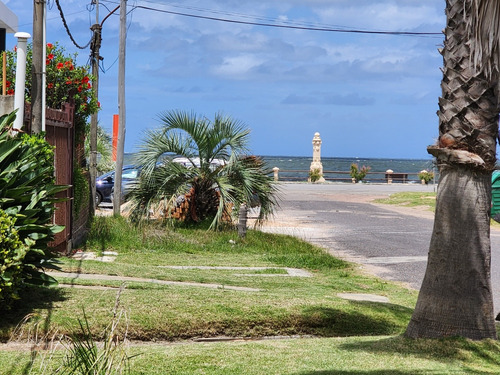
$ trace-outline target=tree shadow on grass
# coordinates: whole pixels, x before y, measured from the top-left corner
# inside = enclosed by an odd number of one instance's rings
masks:
[[[429,360],[459,364],[466,373],[485,374],[500,373],[500,343],[494,340],[474,341],[456,337],[452,338],[438,339],[411,339],[400,336],[390,337],[390,338],[344,344],[340,347],[348,351],[361,351],[373,353],[393,354],[403,356],[411,356]],[[350,372],[345,373],[337,372],[331,372],[331,374],[350,374]],[[484,371],[477,368],[473,368],[473,364],[484,369]],[[431,370],[423,373],[431,374],[436,373]],[[366,374],[378,374],[378,372],[366,372]],[[353,374],[365,374],[365,372],[353,372]],[[412,370],[408,374],[419,373]],[[314,372],[309,375],[319,374]],[[325,372],[325,374],[330,374],[330,372]],[[389,375],[393,372],[387,372]]]
[[[391,335],[401,333],[411,317],[412,309],[402,306],[393,304],[361,301],[350,301],[351,309],[336,309],[327,307],[315,306],[306,308],[303,312],[303,324],[305,329],[311,333],[325,337],[346,336],[362,336]]]
[[[32,314],[36,311],[40,310],[44,310],[44,319],[39,326],[43,331],[48,332],[50,328],[50,319],[52,312],[54,303],[66,300],[66,291],[60,288],[52,288],[33,286],[28,286],[20,291],[20,300],[15,301],[11,308],[7,310],[0,309],[1,318],[0,321],[0,342],[5,342],[9,340],[16,328]]]
[[[66,292],[59,288],[50,288],[30,285],[22,289],[19,294],[20,299],[16,301],[9,310],[0,309],[0,313],[2,317],[0,320],[0,342],[6,342],[10,340],[28,340],[31,346],[30,357],[27,362],[23,353],[19,353],[19,360],[14,362],[11,369],[7,370],[7,374],[13,373],[14,370],[22,366],[22,374],[30,374],[34,362],[37,357],[39,349],[47,349],[50,340],[51,330],[51,321],[54,303],[66,300]],[[42,310],[44,313],[36,314],[37,310]]]

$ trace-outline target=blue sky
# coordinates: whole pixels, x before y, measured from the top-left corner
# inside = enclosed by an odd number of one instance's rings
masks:
[[[437,50],[443,42],[442,35],[427,37],[328,32],[268,27],[216,21],[149,10],[140,7],[238,21],[345,29],[439,33],[445,27],[444,0],[254,0],[250,1],[232,0],[129,0],[126,64],[126,152],[134,152],[146,129],[159,127],[158,114],[170,110],[185,110],[213,118],[215,113],[222,112],[245,123],[251,130],[251,152],[258,155],[311,156],[314,132],[320,132],[323,141],[322,156],[339,157],[427,158],[426,146],[435,142],[438,133],[437,105],[440,89],[442,59]],[[99,97],[102,107],[99,116],[99,123],[111,133],[113,114],[118,113],[118,63],[119,21],[118,12],[104,23],[101,53],[104,72],[100,73]],[[71,31],[78,44],[85,45],[90,37],[90,26],[95,22],[95,9],[89,0],[62,0],[61,4]],[[87,64],[89,51],[74,47],[63,26],[54,0],[48,0],[47,42],[58,42],[70,53],[79,51],[79,64]],[[32,0],[2,0],[19,17],[19,31],[32,32]],[[106,16],[120,2],[100,0],[100,19]],[[17,42],[11,33],[7,35],[7,48],[12,48]]]

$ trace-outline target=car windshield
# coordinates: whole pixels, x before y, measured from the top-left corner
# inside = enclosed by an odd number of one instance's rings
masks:
[[[108,172],[98,177],[98,179],[102,179],[106,178],[110,176],[113,177],[114,175],[114,171],[109,171],[111,172]]]
[[[139,171],[136,169],[127,169],[122,171],[122,178],[125,179],[135,179],[138,177]]]

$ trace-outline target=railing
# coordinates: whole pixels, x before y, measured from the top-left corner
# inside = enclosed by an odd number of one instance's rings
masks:
[[[425,183],[418,178],[419,172],[411,173],[406,173],[394,172],[389,170],[385,172],[367,172],[366,176],[363,180],[363,182],[374,183]],[[273,170],[273,176],[275,181],[309,181],[309,170],[286,170],[275,167]],[[354,182],[349,171],[325,171],[323,173],[323,177],[325,181],[338,182],[348,182],[350,183]],[[434,180],[428,182],[430,183],[437,183],[438,177],[434,171]]]

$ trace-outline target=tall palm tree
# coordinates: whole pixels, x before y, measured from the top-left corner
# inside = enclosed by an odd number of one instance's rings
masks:
[[[428,337],[461,336],[473,339],[496,338],[490,276],[491,251],[490,236],[491,173],[496,163],[496,139],[498,135],[498,103],[500,2],[491,0],[446,0],[447,23],[442,53],[444,62],[442,85],[442,96],[439,100],[439,137],[437,145],[428,147],[428,151],[437,158],[440,170],[440,182],[438,190],[434,227],[431,240],[427,268],[414,312],[405,334],[410,337]]]
[[[132,209],[135,217],[145,217],[152,206],[160,201],[169,202],[168,209],[173,208],[186,193],[190,192],[190,209],[188,218],[194,221],[199,221],[212,218],[211,228],[217,228],[220,224],[226,209],[232,204],[237,210],[244,203],[249,205],[258,202],[260,207],[259,220],[265,219],[277,204],[277,187],[273,180],[268,176],[269,172],[262,161],[258,158],[246,156],[249,131],[243,124],[218,113],[213,121],[199,117],[194,114],[178,111],[173,111],[160,114],[161,128],[148,132],[139,150],[136,162],[142,167],[141,177],[129,195],[134,204]],[[174,156],[184,158],[184,163],[171,161]]]

